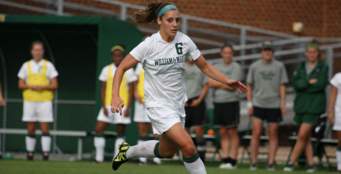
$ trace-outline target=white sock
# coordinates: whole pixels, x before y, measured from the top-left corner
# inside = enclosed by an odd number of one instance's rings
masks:
[[[41,137],[41,141],[42,151],[45,152],[50,152],[51,141],[51,137],[49,136],[43,136]]]
[[[141,142],[134,146],[131,146],[128,150],[126,154],[127,158],[141,157],[145,157],[147,158],[151,157],[155,157],[154,151],[156,144],[160,141],[154,140],[148,140],[150,141],[145,141]]]
[[[337,165],[337,170],[340,171],[341,171],[341,149],[339,146],[336,153]]]
[[[25,139],[26,147],[26,151],[29,152],[34,152],[35,148],[36,141],[35,137],[26,136]]]
[[[104,160],[104,156],[105,142],[105,138],[103,137],[94,137],[94,145],[96,150],[96,154],[95,159],[97,162],[103,162]]]
[[[147,161],[147,158],[145,157],[140,157],[139,160],[139,162],[144,163],[148,162]],[[138,140],[137,144],[139,144],[143,142],[144,142],[144,140],[140,140],[142,139]]]
[[[198,156],[196,160],[192,162],[184,162],[185,167],[190,174],[206,174],[206,169],[204,164],[200,157]]]
[[[116,156],[118,154],[119,150],[119,146],[124,142],[125,142],[125,139],[121,137],[117,137],[115,141],[115,142],[114,156]]]

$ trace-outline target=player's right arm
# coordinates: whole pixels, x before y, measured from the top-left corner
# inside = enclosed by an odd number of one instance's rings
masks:
[[[119,95],[118,96],[120,88],[120,87],[124,73],[129,69],[132,68],[139,63],[131,54],[128,54],[123,60],[120,64],[115,73],[114,77],[113,84],[112,111],[114,112],[118,112],[122,114],[123,102]]]

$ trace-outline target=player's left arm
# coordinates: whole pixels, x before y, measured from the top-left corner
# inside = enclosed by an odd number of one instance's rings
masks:
[[[232,88],[239,88],[242,92],[246,92],[247,90],[247,88],[242,84],[238,81],[233,80],[226,76],[222,73],[216,68],[212,65],[208,63],[202,55],[197,59],[196,58],[195,63],[201,71],[209,77],[217,81],[227,85],[231,87]]]

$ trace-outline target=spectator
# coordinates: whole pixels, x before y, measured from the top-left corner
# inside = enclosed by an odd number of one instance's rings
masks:
[[[205,98],[208,92],[208,88],[207,79],[197,66],[196,67],[193,61],[187,60],[185,66],[185,70],[184,74],[186,86],[186,92],[188,99],[185,106],[186,117],[185,124],[185,128],[189,131],[193,128],[196,136],[194,143],[195,142],[200,158],[205,162],[206,146],[206,142],[204,136],[204,130],[203,126],[205,122],[206,111]]]
[[[329,99],[328,112],[328,120],[331,125],[333,125],[333,129],[336,133],[336,136],[338,141],[338,145],[336,154],[337,164],[337,168],[338,172],[341,172],[341,73],[337,73],[332,79],[330,83],[331,83],[330,95]]]
[[[214,90],[213,94],[214,110],[214,124],[219,126],[220,130],[222,161],[220,168],[225,169],[232,169],[236,168],[238,158],[239,140],[238,132],[238,128],[240,117],[240,108],[239,104],[240,100],[239,92],[235,89],[233,89],[221,83],[217,82],[213,80],[209,80],[209,84]],[[233,47],[229,44],[225,44],[221,49],[221,55],[223,59],[223,63],[216,65],[216,68],[232,79],[239,81],[243,79],[243,74],[241,66],[237,63],[233,61]]]
[[[124,112],[122,115],[117,113],[112,114],[110,107],[112,100],[112,93],[113,77],[117,68],[123,59],[124,57],[124,47],[121,45],[116,45],[112,47],[111,52],[112,63],[104,67],[101,72],[99,79],[101,82],[101,101],[102,107],[98,113],[95,131],[96,135],[94,139],[94,144],[96,151],[96,155],[95,159],[97,163],[103,162],[104,158],[105,140],[103,133],[109,124],[115,124],[116,129],[117,133],[117,137],[115,141],[115,153],[117,153],[119,145],[125,141],[124,136],[126,128],[131,122],[129,115],[130,108],[133,98],[133,84],[137,79],[133,69],[129,69],[125,74],[123,80],[120,90],[120,95],[124,101]]]
[[[268,170],[274,170],[275,159],[278,146],[278,126],[282,119],[282,115],[286,114],[286,87],[285,85],[288,81],[287,75],[285,67],[281,62],[274,60],[273,55],[274,51],[270,42],[264,42],[261,52],[261,59],[251,65],[247,78],[247,82],[250,89],[247,97],[248,99],[248,112],[251,117],[252,115],[252,128],[251,151],[251,163],[250,170],[256,170],[257,158],[259,147],[259,143],[262,130],[262,124],[265,120],[268,124],[267,128],[269,140],[268,155],[268,159],[267,166]]]
[[[292,82],[296,93],[294,104],[294,108],[295,114],[294,120],[299,126],[298,135],[296,143],[293,150],[289,161],[287,165],[284,169],[286,171],[293,171],[293,166],[304,149],[305,149],[308,165],[307,172],[313,172],[315,171],[312,146],[310,142],[311,131],[321,114],[325,112],[326,106],[326,94],[325,90],[328,83],[328,66],[323,62],[319,60],[319,56],[320,52],[317,43],[309,43],[307,46],[305,55],[306,57],[306,61],[299,65],[298,69],[294,73]]]
[[[20,69],[18,74],[19,82],[19,87],[23,92],[23,122],[25,122],[27,126],[27,135],[25,139],[26,144],[27,158],[29,160],[33,160],[36,141],[35,134],[35,123],[40,121],[40,126],[42,133],[41,142],[43,154],[43,159],[48,161],[51,142],[51,138],[49,135],[49,123],[53,122],[53,114],[52,103],[54,92],[58,86],[57,78],[58,74],[53,64],[47,60],[43,58],[44,54],[44,47],[42,41],[34,41],[31,46],[31,51],[32,59],[24,63]]]

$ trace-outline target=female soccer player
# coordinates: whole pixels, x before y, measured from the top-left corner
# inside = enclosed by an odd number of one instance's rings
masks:
[[[146,115],[144,111],[144,71],[142,65],[143,64],[138,64],[135,70],[135,74],[137,75],[138,79],[134,89],[135,89],[134,95],[135,97],[135,105],[134,116],[134,120],[137,124],[138,131],[139,137],[138,143],[148,140],[151,137],[148,137],[149,130],[151,129],[151,123],[150,119]],[[143,164],[147,162],[147,158],[143,157],[139,157],[139,162]],[[161,160],[159,158],[155,157],[154,156],[153,161],[156,164],[161,164]]]
[[[336,136],[338,140],[338,146],[336,154],[337,162],[337,169],[340,173],[341,171],[341,73],[337,73],[332,79],[330,83],[331,83],[330,95],[329,99],[328,112],[328,120],[331,125],[333,125],[333,129],[336,133]]]
[[[215,90],[213,90],[214,112],[214,124],[220,128],[221,145],[222,157],[222,163],[219,168],[226,169],[233,169],[237,166],[239,143],[238,128],[240,117],[240,105],[239,107],[240,96],[238,92],[234,89],[229,88],[229,86],[223,84],[212,80],[209,81],[209,86]],[[221,55],[223,59],[223,63],[215,65],[217,68],[226,75],[236,80],[242,80],[243,76],[243,72],[241,67],[238,63],[233,61],[233,47],[229,44],[225,44],[221,49]]]
[[[51,138],[49,135],[49,123],[53,122],[53,116],[52,103],[54,92],[58,86],[57,78],[58,74],[53,64],[44,58],[44,47],[42,41],[34,41],[31,46],[31,51],[32,59],[24,63],[20,69],[18,75],[19,80],[18,84],[19,88],[23,91],[23,116],[22,121],[26,123],[27,129],[27,135],[25,139],[27,155],[27,160],[33,160],[33,155],[35,148],[36,141],[35,134],[35,123],[40,121],[40,126],[42,133],[41,139],[42,151],[43,159],[48,161],[51,142]]]
[[[296,143],[293,150],[289,161],[287,165],[284,169],[286,171],[293,171],[293,166],[302,152],[305,151],[307,159],[308,167],[307,172],[315,172],[312,144],[310,142],[311,131],[313,127],[316,123],[321,114],[325,112],[326,106],[326,94],[325,89],[328,84],[328,74],[329,68],[323,61],[319,61],[319,54],[320,54],[318,46],[316,43],[309,43],[307,46],[305,55],[306,57],[306,62],[302,63],[295,72],[293,78],[293,86],[295,90],[296,94],[294,103],[294,107],[295,115],[294,120],[299,126],[298,135]]]
[[[125,74],[121,89],[119,93],[123,100],[125,105],[123,116],[118,116],[112,115],[110,110],[112,91],[112,82],[114,73],[124,57],[124,47],[121,45],[114,45],[111,50],[112,63],[104,67],[101,72],[99,79],[101,82],[101,95],[102,107],[98,115],[95,129],[96,135],[94,139],[94,144],[96,151],[96,156],[95,158],[96,162],[103,162],[104,158],[105,140],[103,133],[106,128],[109,124],[115,124],[116,129],[117,133],[117,137],[115,141],[115,146],[114,153],[117,154],[118,152],[119,145],[125,141],[124,138],[125,129],[131,122],[129,115],[130,106],[133,98],[133,84],[137,79],[133,70],[134,69],[129,69]]]
[[[191,58],[203,73],[216,80],[235,88],[239,88],[245,92],[246,86],[237,81],[232,80],[225,76],[211,65],[207,63],[191,39],[186,35],[178,31],[180,20],[180,14],[175,5],[170,3],[151,3],[145,11],[138,13],[136,18],[138,22],[152,22],[156,21],[160,27],[160,31],[147,38],[131,51],[124,60],[117,70],[114,77],[112,111],[115,112],[122,112],[123,102],[118,94],[123,74],[128,69],[141,62],[145,71],[145,111],[148,117],[151,121],[154,132],[160,135],[160,141],[152,140],[141,143],[131,147],[126,142],[120,146],[119,153],[113,160],[112,166],[113,170],[117,170],[122,163],[133,157],[170,157],[174,155],[179,147],[183,155],[184,164],[188,172],[192,174],[206,174],[205,166],[197,153],[196,148],[191,138],[183,126],[185,114],[184,107],[187,99],[184,78],[184,64],[187,57]]]

